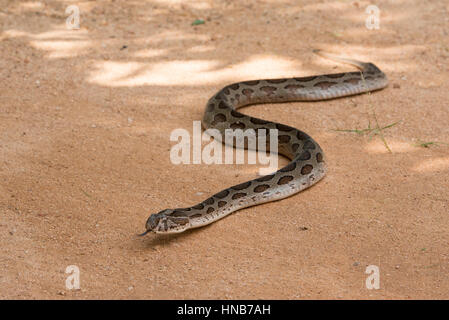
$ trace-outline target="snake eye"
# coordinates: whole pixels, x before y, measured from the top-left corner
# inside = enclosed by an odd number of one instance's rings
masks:
[[[160,217],[155,214],[151,214],[149,218],[147,220],[145,225],[146,231],[143,233],[138,235],[140,236],[144,236],[150,232],[154,232],[155,231],[160,219]]]
[[[151,214],[146,223],[146,227],[147,231],[155,231],[157,227],[162,216],[159,214]]]

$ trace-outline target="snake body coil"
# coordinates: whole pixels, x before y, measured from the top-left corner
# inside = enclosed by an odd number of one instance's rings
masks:
[[[316,50],[317,54],[333,60],[354,65],[361,71],[304,77],[245,81],[232,84],[223,88],[208,101],[202,123],[204,127],[218,129],[223,138],[226,129],[263,129],[278,129],[278,152],[292,160],[289,164],[272,174],[230,187],[189,208],[167,209],[151,215],[146,222],[146,232],[165,233],[176,233],[212,223],[239,209],[288,197],[305,189],[322,179],[326,172],[324,154],[318,143],[305,133],[293,127],[248,116],[236,111],[241,107],[252,104],[280,102],[324,100],[378,90],[388,86],[388,81],[384,73],[373,64],[333,56]],[[270,136],[266,136],[267,144]]]

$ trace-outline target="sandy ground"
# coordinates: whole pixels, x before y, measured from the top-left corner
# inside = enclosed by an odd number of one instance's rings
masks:
[[[0,298],[27,299],[228,298],[235,299],[388,298],[449,298],[449,204],[448,200],[449,176],[449,104],[449,6],[446,1],[261,1],[155,1],[0,1]],[[258,165],[175,165],[170,162],[170,132],[180,127],[192,132],[192,121],[201,119],[206,99],[226,84],[241,80],[309,75],[354,70],[313,55],[313,48],[376,63],[390,78],[389,88],[372,94],[323,102],[253,106],[243,112],[297,127],[312,135],[326,152],[330,172],[323,181],[304,192],[284,200],[243,210],[207,227],[179,235],[138,237],[149,214],[163,209],[192,205],[229,186],[256,177]],[[383,132],[390,153],[376,130],[366,135],[334,130],[375,127],[375,117],[381,127],[400,121]],[[380,10],[380,30],[370,30],[365,27],[367,5],[376,4]],[[74,3],[80,8],[80,30],[66,28],[66,7]],[[78,265],[80,272],[80,290],[65,289],[68,265]],[[380,267],[380,289],[367,290],[365,283],[369,264]],[[204,25],[191,26],[196,19],[205,19]],[[422,147],[421,142],[443,142]]]

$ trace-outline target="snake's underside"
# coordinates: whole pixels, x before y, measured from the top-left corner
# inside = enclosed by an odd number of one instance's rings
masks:
[[[317,101],[363,93],[381,89],[388,85],[388,80],[384,73],[373,64],[333,56],[316,50],[315,52],[327,58],[356,66],[360,71],[295,78],[256,80],[234,83],[223,88],[208,101],[202,123],[205,129],[213,128],[219,130],[223,139],[226,129],[254,129],[257,133],[259,129],[278,129],[278,152],[292,160],[289,164],[272,174],[239,184],[223,190],[200,203],[188,208],[167,209],[151,215],[146,222],[146,232],[165,233],[178,233],[189,229],[203,226],[216,221],[239,209],[288,197],[305,189],[318,182],[326,173],[324,154],[318,143],[305,133],[293,127],[245,115],[237,111],[238,108],[252,104],[299,101]],[[266,140],[269,145],[268,134]]]

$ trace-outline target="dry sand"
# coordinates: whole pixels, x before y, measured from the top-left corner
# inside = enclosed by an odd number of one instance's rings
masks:
[[[272,298],[296,299],[301,298],[449,298],[449,211],[449,145],[416,146],[419,141],[449,143],[449,36],[449,7],[446,1],[375,1],[380,10],[380,30],[370,30],[365,27],[367,1],[168,1],[0,1],[0,298],[22,299],[225,298],[237,299]],[[192,205],[229,186],[256,177],[257,165],[175,165],[170,162],[170,133],[177,128],[192,130],[192,121],[201,119],[206,100],[225,84],[241,80],[310,75],[354,70],[349,66],[336,64],[312,54],[313,48],[375,63],[390,77],[390,87],[372,94],[323,102],[253,106],[243,112],[300,128],[315,138],[326,152],[330,172],[323,181],[304,192],[281,201],[245,209],[207,227],[174,236],[138,236],[149,214],[163,209]],[[400,121],[382,132],[392,152],[388,151],[378,134],[362,135],[333,129],[363,129],[375,125],[374,112],[381,127]],[[81,290],[66,290],[66,269],[71,264],[80,268]],[[66,29],[67,5],[78,4],[81,14],[79,31]],[[365,287],[367,265],[380,267],[380,290],[370,290]],[[204,19],[206,24],[191,26],[194,20]]]

